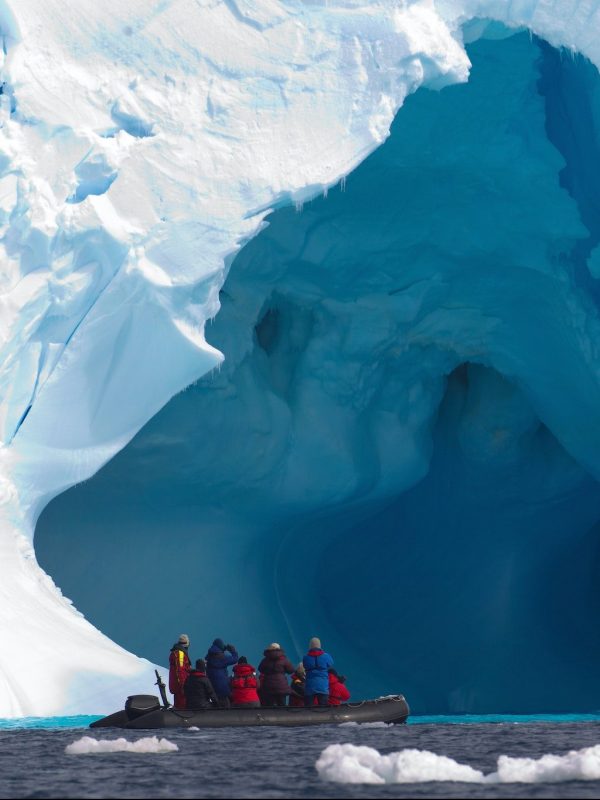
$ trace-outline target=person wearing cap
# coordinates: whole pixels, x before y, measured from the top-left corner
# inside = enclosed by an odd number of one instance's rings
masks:
[[[190,641],[188,634],[181,634],[178,640],[171,649],[169,659],[169,691],[174,695],[174,707],[180,709],[186,708],[186,699],[184,687],[191,670],[191,663],[188,654]]]
[[[287,697],[290,693],[290,689],[286,675],[294,674],[294,668],[282,649],[279,643],[273,642],[264,651],[264,657],[258,667],[260,675],[260,698],[262,706],[285,706]]]
[[[204,659],[197,659],[195,663],[195,669],[191,671],[185,682],[184,690],[186,701],[186,707],[193,711],[197,711],[218,705],[218,699],[213,687],[206,674],[206,663]]]
[[[231,691],[229,680],[228,668],[238,662],[238,654],[236,648],[230,644],[225,644],[222,639],[216,638],[206,654],[207,674],[215,690],[221,707],[229,708]]]
[[[329,706],[329,671],[334,665],[333,658],[321,648],[320,638],[314,637],[310,639],[308,652],[304,657],[302,662],[306,671],[304,702],[305,707],[312,707],[315,696],[319,706]]]
[[[231,702],[234,707],[241,707],[248,708],[260,706],[258,691],[259,684],[255,668],[249,664],[245,656],[240,656],[237,664],[233,668],[233,675],[230,680],[231,692]]]
[[[306,673],[303,663],[301,662],[297,665],[296,669],[291,678],[290,689],[289,705],[293,707],[304,707],[304,688]]]

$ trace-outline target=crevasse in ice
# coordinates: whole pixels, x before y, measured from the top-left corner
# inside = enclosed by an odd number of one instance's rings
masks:
[[[598,602],[594,587],[599,496],[598,217],[600,11],[580,3],[229,2],[62,4],[31,1],[4,4],[0,20],[4,43],[0,197],[2,213],[2,601],[1,715],[112,711],[133,691],[150,691],[153,662],[164,663],[171,637],[187,628],[196,656],[219,634],[251,653],[275,637],[300,654],[308,636],[320,633],[361,695],[402,690],[421,710],[558,710],[592,703],[593,657],[600,645],[591,628]],[[94,480],[60,494],[88,478],[119,452]],[[24,646],[32,655],[25,664],[13,657]],[[86,616],[60,594],[48,573]]]

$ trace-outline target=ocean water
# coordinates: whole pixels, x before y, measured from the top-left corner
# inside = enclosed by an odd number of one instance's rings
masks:
[[[561,768],[538,771],[537,782],[486,783],[428,779],[434,774],[448,776],[448,761],[420,755],[424,751],[446,757],[488,775],[496,771],[499,755],[536,759],[552,753],[559,756],[600,745],[600,715],[586,715],[519,717],[416,717],[404,726],[343,725],[290,729],[273,728],[157,731],[88,730],[89,717],[0,721],[0,797],[7,798],[227,798],[405,798],[495,798],[510,797],[563,798],[600,798],[600,779],[584,780],[591,763],[600,778],[600,755],[570,756],[560,761]],[[408,760],[413,782],[376,785],[327,781],[317,771],[316,762],[327,747],[336,744],[372,747],[381,756],[409,749]],[[105,748],[117,746],[156,750],[161,746],[157,739],[166,739],[179,749],[168,752],[90,752],[91,744],[82,737],[90,737]],[[344,760],[352,748],[341,748],[346,754],[335,767],[344,778],[356,773],[352,760]],[[519,763],[515,774],[522,779],[529,771]],[[74,743],[79,755],[66,752]]]

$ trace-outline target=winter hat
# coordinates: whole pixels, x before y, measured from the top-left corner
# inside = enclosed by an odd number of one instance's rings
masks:
[[[266,649],[270,651],[281,650],[281,647],[279,643],[273,642]]]
[[[305,676],[306,672],[306,670],[303,663],[301,662],[296,666],[296,671],[299,675],[304,676]]]
[[[179,637],[178,642],[179,644],[183,644],[185,646],[189,646],[190,642],[189,636],[186,634],[181,634]]]
[[[309,649],[321,649],[321,642],[319,638],[317,637],[312,637],[310,640],[309,645]]]
[[[238,660],[238,664],[247,665],[248,663],[247,658],[244,656],[240,656]]]
[[[223,651],[225,650],[225,645],[224,641],[220,638],[216,638],[213,642],[213,646],[214,646]]]
[[[206,671],[206,661],[203,659],[197,659],[196,662],[195,667],[197,671],[204,672]]]

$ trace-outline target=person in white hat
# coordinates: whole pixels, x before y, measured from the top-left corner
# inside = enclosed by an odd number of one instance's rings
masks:
[[[260,663],[258,668],[260,675],[260,697],[262,706],[285,706],[290,691],[287,676],[294,673],[294,668],[278,642],[272,642],[264,651],[264,657]]]

